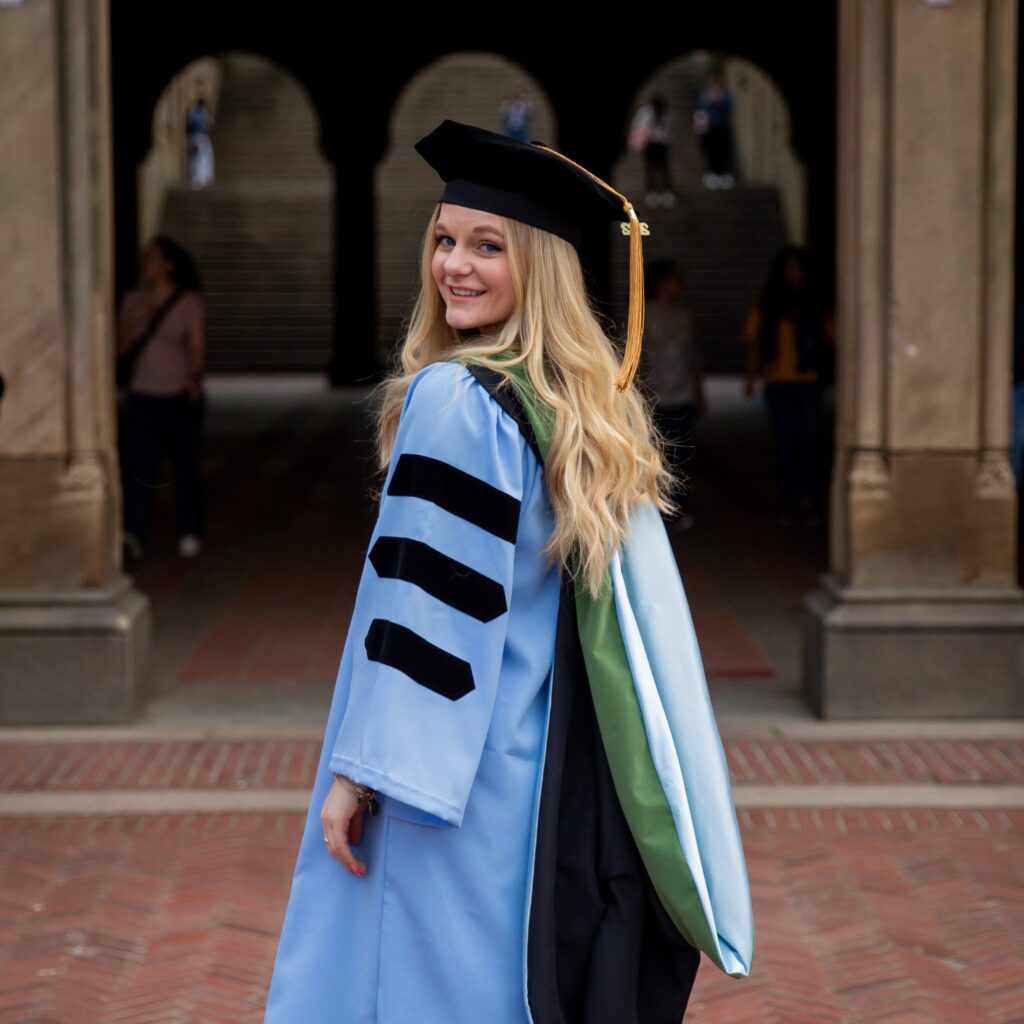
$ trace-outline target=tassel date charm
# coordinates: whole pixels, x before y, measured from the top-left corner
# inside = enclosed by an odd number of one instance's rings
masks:
[[[371,815],[377,815],[379,811],[379,805],[376,791],[370,787],[355,783],[345,776],[334,773],[337,780],[357,796],[357,805],[365,807]]]

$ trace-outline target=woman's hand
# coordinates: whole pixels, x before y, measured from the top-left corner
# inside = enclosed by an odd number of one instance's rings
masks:
[[[367,865],[352,853],[350,845],[358,845],[361,840],[365,808],[359,805],[355,793],[336,778],[319,812],[328,851],[354,874],[361,876],[366,873]]]

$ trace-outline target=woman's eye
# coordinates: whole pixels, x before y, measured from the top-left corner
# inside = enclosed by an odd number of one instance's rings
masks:
[[[492,254],[502,251],[500,246],[496,243],[485,241],[480,244],[485,253]],[[454,243],[453,237],[446,235],[437,236],[437,245],[444,246],[449,242]]]

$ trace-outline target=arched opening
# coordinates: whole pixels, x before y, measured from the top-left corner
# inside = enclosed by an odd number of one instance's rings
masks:
[[[647,205],[643,156],[625,151],[615,166],[615,182],[643,210],[652,232],[645,240],[645,255],[652,260],[666,255],[678,259],[687,275],[689,299],[709,370],[739,373],[745,364],[742,330],[744,315],[760,291],[776,249],[785,242],[807,244],[807,169],[790,145],[790,118],[787,102],[771,78],[760,67],[746,59],[700,49],[661,65],[634,95],[633,111],[658,94],[666,98],[670,127],[669,166],[678,201],[671,209]],[[709,188],[701,182],[706,169],[699,138],[691,126],[700,93],[712,69],[719,69],[733,100],[732,124],[734,188]],[[628,261],[620,245],[615,251],[617,314],[624,318]]]
[[[675,261],[684,275],[683,294],[671,304],[688,312],[688,320],[649,315],[650,373],[657,364],[653,349],[672,350],[672,340],[657,341],[658,323],[681,325],[676,349],[680,362],[694,349],[697,355],[691,386],[677,377],[661,399],[671,423],[681,402],[691,406],[681,466],[688,479],[682,502],[693,527],[672,533],[683,576],[691,593],[696,626],[716,701],[728,709],[777,707],[802,708],[800,628],[802,602],[828,564],[825,515],[833,401],[828,386],[822,390],[816,436],[802,435],[817,468],[815,513],[790,519],[780,514],[785,497],[780,479],[793,452],[779,448],[795,441],[790,433],[781,439],[776,413],[758,373],[753,394],[746,394],[749,325],[777,251],[786,243],[807,243],[808,170],[792,146],[789,104],[770,75],[747,58],[701,48],[662,63],[633,95],[633,113],[661,95],[668,111],[668,162],[673,203],[652,192],[644,155],[626,146],[615,166],[615,185],[639,207],[651,230],[644,247],[648,269],[666,258]],[[732,178],[725,186],[695,128],[703,93],[714,70],[731,97],[731,141],[723,163]],[[627,245],[612,249],[617,317],[624,321],[628,268]]]
[[[243,701],[255,709],[264,695],[279,695],[281,682],[322,684],[337,665],[338,610],[320,605],[351,602],[352,581],[335,569],[353,563],[349,537],[365,531],[365,467],[355,454],[364,432],[363,412],[345,390],[330,388],[327,370],[333,355],[334,263],[334,171],[322,152],[320,119],[304,84],[278,62],[256,54],[233,51],[195,59],[166,81],[152,106],[152,136],[134,174],[138,243],[158,233],[173,236],[195,257],[201,277],[208,332],[207,407],[200,445],[204,519],[202,556],[190,562],[175,557],[176,495],[168,465],[154,496],[145,560],[128,569],[152,602],[159,651],[174,652],[156,660],[150,714],[195,705],[214,716]],[[213,115],[214,178],[198,187],[190,178],[185,116],[200,95]],[[195,683],[216,683],[196,691]]]
[[[503,105],[515,94],[522,94],[534,110],[529,122],[530,137],[547,137],[555,134],[555,112],[539,83],[524,69],[506,57],[486,52],[458,52],[443,56],[415,74],[400,93],[389,117],[389,148],[386,157],[376,167],[378,318],[377,359],[384,366],[392,358],[419,287],[418,259],[422,234],[441,190],[436,172],[414,151],[414,143],[447,118],[501,132]]]
[[[137,170],[139,243],[157,233],[171,235],[195,256],[203,281],[208,323],[208,368],[212,371],[322,371],[331,359],[333,340],[333,174],[320,149],[318,116],[302,85],[276,63],[257,55],[236,52],[194,60],[170,80],[154,106],[151,147]],[[212,180],[205,182],[191,174],[186,119],[193,102],[202,96],[212,115]]]

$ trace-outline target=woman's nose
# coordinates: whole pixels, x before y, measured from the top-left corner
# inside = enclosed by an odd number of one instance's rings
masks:
[[[455,275],[468,271],[468,261],[466,251],[461,247],[457,245],[449,251],[445,261],[445,268],[447,272]]]

